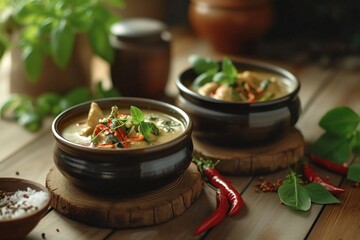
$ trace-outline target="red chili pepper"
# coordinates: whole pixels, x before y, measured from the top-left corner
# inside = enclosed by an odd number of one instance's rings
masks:
[[[126,139],[121,133],[118,129],[114,129],[116,130],[113,130],[113,133],[115,136],[119,141],[120,142],[122,142],[126,140]]]
[[[311,167],[309,163],[305,163],[303,167],[304,174],[308,181],[310,182],[317,183],[321,185],[327,189],[327,190],[333,194],[339,194],[345,192],[345,190],[341,188],[334,186],[327,182],[326,180],[319,176],[317,172],[313,169]]]
[[[234,215],[240,211],[243,206],[244,203],[242,198],[240,194],[232,185],[227,182],[217,170],[214,166],[215,164],[211,161],[209,160],[197,159],[193,161],[198,165],[198,167],[205,177],[206,177],[208,181],[212,186],[221,190],[226,194],[231,204],[231,207],[229,213],[230,216]]]
[[[206,231],[212,228],[221,222],[225,217],[229,209],[229,202],[227,197],[225,193],[222,191],[218,189],[216,192],[217,207],[215,211],[206,219],[198,226],[194,232],[194,235],[199,235],[205,231]]]
[[[327,159],[324,159],[319,157],[315,155],[313,155],[309,156],[309,158],[312,162],[328,170],[341,175],[346,176],[347,176],[348,171],[348,167],[346,165],[333,162]]]
[[[203,171],[204,175],[208,178],[210,184],[217,188],[221,189],[226,194],[228,198],[231,203],[231,207],[229,213],[230,216],[234,215],[240,211],[243,205],[243,200],[239,192],[223,178],[219,172],[214,168],[204,168]]]
[[[95,127],[93,134],[96,135],[100,132],[106,130],[110,129],[109,128],[103,124],[97,124]]]

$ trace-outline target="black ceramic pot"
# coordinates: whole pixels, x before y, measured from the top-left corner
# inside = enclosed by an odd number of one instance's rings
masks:
[[[128,108],[132,105],[136,106],[143,110],[150,110],[162,112],[178,119],[185,125],[185,131],[180,136],[166,143],[145,148],[133,149],[107,149],[91,148],[72,143],[62,137],[62,131],[72,119],[88,113],[90,106],[90,102],[78,105],[61,113],[54,121],[52,127],[53,134],[56,140],[56,145],[54,151],[54,161],[57,167],[60,171],[72,184],[89,191],[116,194],[127,194],[138,193],[148,191],[164,185],[179,177],[188,167],[191,163],[193,147],[191,136],[192,130],[192,121],[184,111],[172,105],[162,102],[148,99],[134,98],[115,98],[96,101],[102,109],[110,109],[112,105],[116,105],[120,108]]]
[[[247,70],[266,72],[278,75],[284,79],[291,90],[286,96],[279,98],[263,102],[244,103],[223,101],[200,95],[194,91],[189,87],[196,77],[196,73],[190,68],[181,73],[176,82],[180,94],[176,100],[176,105],[183,109],[192,118],[194,125],[194,129],[193,133],[197,138],[225,146],[256,145],[275,141],[293,128],[299,118],[301,111],[300,101],[298,95],[300,88],[300,83],[296,77],[286,70],[276,66],[261,62],[250,60],[231,60],[239,72]]]

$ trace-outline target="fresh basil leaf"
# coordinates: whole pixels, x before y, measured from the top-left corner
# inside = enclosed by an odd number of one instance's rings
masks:
[[[200,74],[209,71],[215,71],[215,72],[219,71],[219,65],[214,60],[210,58],[206,58],[195,55],[191,55],[188,59],[188,60],[194,69],[194,70],[196,74]]]
[[[139,127],[140,125],[140,131],[144,136],[145,140],[149,142],[151,141],[151,134],[152,130],[151,125],[147,122],[141,121]]]
[[[360,156],[360,131],[356,131],[352,141],[351,144],[352,153],[356,156]]]
[[[71,15],[67,16],[67,18],[72,24],[74,28],[78,30],[78,32],[88,32],[91,27],[92,22],[94,15],[93,9],[90,3],[84,3],[73,8],[72,13]]]
[[[212,81],[213,79],[214,74],[213,71],[209,70],[209,71],[202,73],[196,77],[192,84],[193,87],[200,87],[207,83]]]
[[[214,75],[213,80],[214,82],[221,83],[230,83],[231,81],[228,75],[227,75],[223,72],[218,72]]]
[[[292,171],[291,171],[282,184],[279,188],[278,190],[278,194],[281,201],[286,205],[296,210],[305,211],[309,210],[311,206],[311,200],[306,190],[301,184],[302,182],[300,178]]]
[[[151,128],[151,132],[156,136],[158,136],[160,132],[156,125],[152,122],[150,123],[149,123]]]
[[[312,152],[316,155],[320,157],[325,158],[337,163],[342,163],[346,162],[349,157],[351,140],[347,138],[343,137],[338,137],[328,133],[324,133],[316,142],[312,144],[311,149]]]
[[[72,54],[75,38],[72,27],[70,25],[67,20],[63,19],[59,22],[59,23],[51,32],[50,39],[52,56],[57,65],[62,68],[65,68],[69,61]]]
[[[311,201],[317,204],[329,204],[340,203],[340,201],[335,197],[327,190],[321,185],[317,183],[310,183],[304,186],[304,187],[311,199]]]
[[[357,128],[357,127],[360,122],[360,116],[356,113],[350,108],[345,106],[341,107],[338,107],[331,110],[326,113],[321,119],[319,125],[328,132],[335,135],[340,136],[348,136],[352,134]]]
[[[348,179],[356,182],[360,182],[360,163],[354,163],[350,165],[349,168],[347,177]]]
[[[135,106],[131,106],[130,109],[131,114],[132,118],[132,122],[134,125],[138,125],[142,122],[143,122],[145,118],[144,114],[140,109]]]
[[[231,80],[236,79],[238,72],[236,68],[233,64],[231,60],[229,58],[225,57],[222,62],[222,72],[231,79]]]

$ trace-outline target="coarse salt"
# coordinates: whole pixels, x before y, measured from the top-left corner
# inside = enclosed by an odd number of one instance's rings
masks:
[[[4,192],[0,190],[0,220],[17,218],[22,217],[26,215],[35,211],[45,205],[47,200],[49,197],[47,193],[43,191],[37,191],[28,187],[26,191],[24,190],[18,190],[15,192]]]

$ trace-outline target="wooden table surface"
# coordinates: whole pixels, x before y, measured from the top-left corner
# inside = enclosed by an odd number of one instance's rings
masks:
[[[260,176],[252,176],[230,177],[232,183],[241,193],[245,202],[245,208],[236,216],[227,218],[215,228],[202,236],[194,237],[192,233],[198,224],[215,210],[214,192],[206,186],[199,199],[181,215],[171,221],[158,225],[149,227],[132,229],[107,229],[92,227],[69,219],[51,209],[32,232],[28,235],[26,239],[42,239],[42,233],[46,234],[46,239],[134,239],[138,240],[145,239],[180,239],[203,239],[207,240],[230,239],[316,239],[350,239],[360,239],[360,187],[353,187],[351,182],[337,175],[317,168],[320,174],[329,176],[332,182],[346,189],[346,193],[340,196],[341,204],[324,206],[313,204],[310,211],[304,212],[293,211],[281,204],[276,193],[255,193],[255,185]],[[334,59],[326,65],[320,58],[316,61],[300,61],[289,54],[288,60],[272,59],[260,59],[283,67],[294,73],[301,81],[300,97],[302,104],[302,115],[296,126],[303,134],[306,144],[306,149],[323,133],[318,124],[321,117],[330,109],[340,105],[347,105],[360,114],[360,71],[359,58],[346,56],[339,59]],[[43,128],[35,133],[29,133],[13,122],[0,120],[0,176],[19,177],[29,179],[45,184],[45,178],[50,168],[54,165],[52,157],[53,147],[55,142],[50,129],[51,119],[47,119]],[[212,50],[206,42],[196,37],[187,31],[174,31],[172,50],[172,66],[167,89],[167,93],[173,96],[177,94],[174,81],[177,75],[188,66],[187,57],[191,54],[196,54],[213,57],[218,57],[222,55]],[[2,61],[1,66],[0,77],[0,104],[9,96],[8,75],[9,61]],[[288,174],[288,169],[265,175],[265,179],[275,180]],[[106,73],[106,69],[101,74]]]

